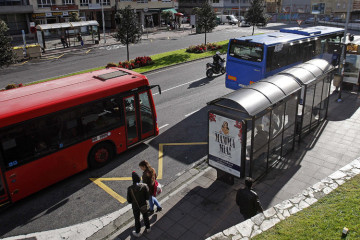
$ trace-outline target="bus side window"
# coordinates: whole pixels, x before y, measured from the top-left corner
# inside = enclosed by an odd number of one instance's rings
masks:
[[[269,71],[273,70],[272,64],[274,56],[274,48],[275,48],[273,45],[272,47],[268,47],[267,49],[266,64],[266,72],[271,72]]]
[[[119,104],[115,100],[111,101],[111,99],[105,99],[87,104],[82,108],[83,112],[81,122],[82,120],[82,124],[85,128],[86,133],[89,137],[103,132],[111,129],[117,126],[120,126],[121,120],[119,112],[120,108]]]

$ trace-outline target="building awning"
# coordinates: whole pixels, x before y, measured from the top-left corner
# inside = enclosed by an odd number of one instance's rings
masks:
[[[169,11],[175,14],[176,12],[177,14],[177,10],[173,8],[169,9],[166,9],[162,10],[162,12]]]
[[[100,24],[96,21],[92,20],[93,21],[88,21],[70,22],[61,23],[47,24],[41,24],[36,26],[36,29],[39,30],[58,29],[70,28],[86,26],[97,26]]]

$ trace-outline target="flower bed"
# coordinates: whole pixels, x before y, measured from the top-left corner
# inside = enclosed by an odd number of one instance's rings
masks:
[[[129,61],[119,62],[118,67],[129,69],[133,69],[145,66],[150,65],[154,63],[151,57],[145,56],[143,57],[138,57],[134,59]]]
[[[203,53],[207,51],[211,51],[221,49],[221,46],[214,43],[207,43],[209,44],[204,44],[193,46],[188,47],[186,50],[186,52],[193,53]]]

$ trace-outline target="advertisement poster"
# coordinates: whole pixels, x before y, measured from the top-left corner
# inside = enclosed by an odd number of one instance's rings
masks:
[[[358,82],[359,74],[360,68],[359,70],[360,62],[360,55],[357,55],[347,54],[346,59],[344,70],[344,77],[343,81],[346,82],[354,84],[357,84]]]
[[[219,169],[232,175],[240,178],[241,166],[241,160],[242,138],[242,122],[235,120],[213,113],[209,113],[209,165],[215,168]]]

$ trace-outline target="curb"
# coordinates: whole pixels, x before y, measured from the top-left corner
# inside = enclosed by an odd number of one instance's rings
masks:
[[[236,239],[249,239],[266,231],[280,222],[315,203],[320,199],[335,190],[336,188],[360,173],[360,157],[359,157],[330,175],[324,179],[310,187],[304,190],[299,194],[274,206],[251,218],[214,235],[206,239],[207,240]]]
[[[159,201],[162,205],[164,203],[173,196],[186,187],[209,170],[211,169],[207,164],[206,158],[193,163],[191,167],[177,174],[177,178],[169,184],[164,186],[168,194],[162,196]],[[102,228],[86,239],[87,240],[106,240],[114,238],[125,230],[133,225],[134,218],[133,215],[131,205],[127,205],[128,210],[123,214]]]

